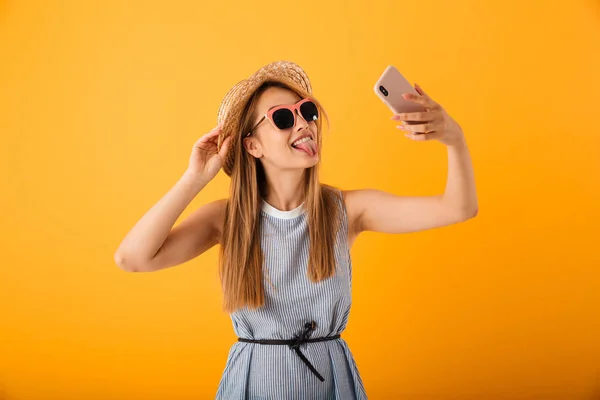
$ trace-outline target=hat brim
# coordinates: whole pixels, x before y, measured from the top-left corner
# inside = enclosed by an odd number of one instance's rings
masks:
[[[226,158],[223,164],[223,170],[230,177],[233,167],[233,149],[236,145],[240,137],[240,129],[241,115],[251,97],[259,87],[268,81],[276,81],[286,84],[300,93],[312,94],[312,88],[308,77],[302,68],[295,63],[288,61],[276,61],[262,67],[254,73],[248,78],[236,83],[227,93],[224,97],[219,107],[217,118],[217,122],[221,127],[221,131],[218,138],[217,148],[220,152],[223,143],[226,138],[231,136],[232,138]]]

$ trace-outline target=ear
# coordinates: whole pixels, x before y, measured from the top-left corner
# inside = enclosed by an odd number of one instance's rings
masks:
[[[247,137],[243,139],[243,146],[250,154],[256,158],[258,158],[262,157],[262,150],[259,142],[256,138],[251,136],[252,137]]]

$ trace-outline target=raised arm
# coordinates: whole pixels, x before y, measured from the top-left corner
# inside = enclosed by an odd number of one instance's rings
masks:
[[[422,96],[405,95],[406,99],[414,101],[424,106],[427,111],[421,112],[404,113],[393,116],[392,119],[408,122],[398,127],[408,132],[405,136],[417,141],[437,140],[446,145],[448,152],[448,172],[446,188],[443,194],[432,196],[401,196],[374,189],[351,190],[344,193],[352,234],[356,236],[363,231],[371,231],[389,233],[403,233],[420,231],[449,225],[467,220],[477,215],[478,205],[473,168],[468,148],[461,128],[446,112],[440,105],[435,102],[417,85],[416,89]]]
[[[173,226],[184,210],[209,181],[214,178],[222,166],[222,162],[229,147],[229,140],[224,141],[221,151],[217,151],[217,140],[221,129],[217,126],[194,143],[188,168],[172,189],[146,213],[125,236],[115,253],[114,260],[119,267],[127,271],[144,272],[153,271],[182,263],[198,255],[207,250],[219,241],[226,200],[219,200],[202,206],[174,229]]]

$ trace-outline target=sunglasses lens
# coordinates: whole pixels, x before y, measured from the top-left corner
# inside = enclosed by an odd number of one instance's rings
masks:
[[[311,101],[307,101],[300,106],[300,111],[304,119],[308,122],[319,119],[318,118],[318,111],[316,105]]]
[[[287,109],[280,109],[275,111],[272,116],[274,124],[281,130],[291,128],[294,124],[294,116],[291,110]]]

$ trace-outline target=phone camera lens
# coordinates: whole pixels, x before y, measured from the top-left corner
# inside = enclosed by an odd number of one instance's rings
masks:
[[[388,96],[388,91],[384,88],[386,87],[380,86],[379,89],[384,95],[384,96]]]

